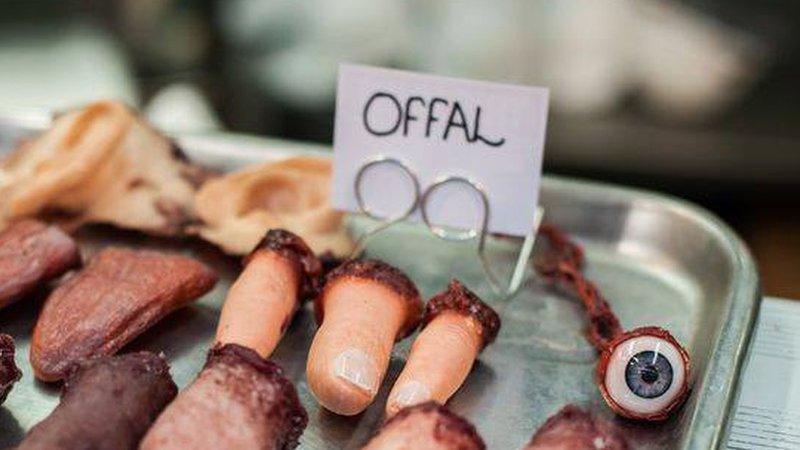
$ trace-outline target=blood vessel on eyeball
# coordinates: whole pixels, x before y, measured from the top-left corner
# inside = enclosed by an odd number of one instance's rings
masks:
[[[567,287],[581,300],[588,316],[587,338],[601,354],[596,367],[596,382],[603,397],[610,408],[623,417],[645,421],[661,421],[667,419],[689,396],[691,381],[691,361],[688,353],[668,331],[659,327],[647,326],[625,332],[613,310],[596,285],[585,277],[582,271],[584,260],[583,249],[569,239],[565,233],[552,225],[544,224],[540,229],[540,234],[547,239],[547,248],[533,265],[544,278]]]

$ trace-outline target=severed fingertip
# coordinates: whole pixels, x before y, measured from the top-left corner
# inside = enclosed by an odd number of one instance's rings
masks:
[[[380,374],[369,355],[362,350],[354,348],[345,350],[334,359],[333,370],[336,377],[373,396],[379,390]]]
[[[387,409],[387,415],[392,416],[402,409],[406,407],[423,403],[432,400],[432,391],[428,386],[416,380],[411,380],[393,388],[393,396],[389,399]]]

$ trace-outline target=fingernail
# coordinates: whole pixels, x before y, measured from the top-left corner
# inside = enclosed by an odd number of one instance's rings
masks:
[[[357,387],[371,393],[377,392],[378,386],[378,372],[370,359],[366,353],[359,349],[348,349],[337,356],[334,362],[334,371],[335,375]]]
[[[427,386],[417,381],[413,380],[406,383],[398,389],[395,401],[398,405],[405,406],[409,406],[419,404],[431,399],[431,391]]]

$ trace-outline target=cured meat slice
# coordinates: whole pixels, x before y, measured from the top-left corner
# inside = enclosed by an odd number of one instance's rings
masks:
[[[58,116],[50,128],[37,138],[24,144],[0,162],[0,227],[19,218],[50,216],[66,217],[74,225],[86,223],[109,223],[117,226],[160,235],[182,234],[185,226],[195,220],[193,201],[197,188],[208,175],[202,168],[191,164],[169,138],[155,130],[132,110],[120,102],[100,101]]]
[[[81,260],[77,245],[72,238],[56,227],[32,220],[25,220],[12,225],[0,234],[0,309],[20,299],[33,291],[42,284],[61,275],[69,270],[78,266]]]
[[[165,316],[208,292],[216,284],[217,276],[210,268],[195,260],[183,256],[146,250],[136,250],[121,248],[109,248],[98,253],[83,270],[53,291],[46,301],[33,333],[30,358],[36,377],[44,381],[55,381],[62,378],[71,364],[87,357],[113,354],[123,346]]]

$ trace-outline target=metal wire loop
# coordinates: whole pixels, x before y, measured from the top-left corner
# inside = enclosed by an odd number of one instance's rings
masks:
[[[420,204],[422,218],[427,227],[436,235],[441,238],[454,241],[464,241],[477,238],[477,252],[483,271],[490,286],[494,292],[501,300],[505,300],[513,296],[520,288],[524,277],[526,262],[529,258],[532,251],[536,236],[544,211],[541,207],[537,208],[534,218],[534,224],[531,230],[526,236],[521,248],[511,277],[507,284],[503,284],[492,269],[492,265],[485,250],[487,238],[489,233],[488,226],[490,214],[490,206],[486,192],[481,184],[462,176],[453,175],[441,178],[427,188],[421,197]],[[457,183],[466,185],[479,194],[482,209],[479,227],[463,231],[450,231],[446,228],[433,224],[427,211],[429,201],[435,191],[448,183]],[[501,312],[505,307],[506,302],[500,305]]]
[[[483,240],[487,231],[489,215],[489,203],[487,194],[480,184],[463,176],[448,176],[439,179],[428,187],[421,197],[420,206],[422,218],[427,227],[437,236],[446,240],[459,241],[471,240],[479,236]],[[434,224],[430,219],[427,209],[429,201],[435,191],[449,183],[454,183],[463,184],[471,188],[478,193],[482,205],[481,218],[479,224],[479,228],[474,228],[464,231],[448,231],[448,229]]]
[[[373,219],[381,221],[379,225],[359,237],[353,250],[350,257],[354,258],[361,254],[366,246],[366,242],[374,235],[408,218],[418,207],[420,200],[420,194],[421,190],[418,177],[407,165],[398,159],[384,156],[379,156],[363,164],[356,174],[354,181],[354,191],[360,212]],[[366,204],[362,192],[362,187],[364,176],[367,171],[381,164],[388,164],[398,167],[411,180],[414,190],[412,201],[407,209],[403,211],[395,217],[384,218],[379,215]]]
[[[356,174],[354,182],[355,195],[360,212],[373,219],[381,221],[379,225],[359,237],[350,258],[358,257],[364,250],[369,239],[376,234],[408,218],[419,206],[422,219],[429,230],[439,238],[452,241],[464,241],[477,239],[477,253],[487,280],[495,294],[502,300],[508,299],[518,291],[524,278],[526,263],[532,251],[539,226],[544,212],[542,208],[537,208],[532,228],[525,238],[521,248],[511,277],[507,284],[501,283],[493,271],[485,249],[489,230],[490,206],[487,194],[482,185],[464,176],[453,175],[440,178],[428,187],[422,194],[418,177],[406,164],[395,158],[380,156],[365,163]],[[367,171],[380,164],[390,164],[400,168],[412,182],[414,187],[414,195],[408,208],[394,217],[384,218],[379,215],[366,204],[362,191],[363,178]],[[466,185],[478,194],[482,208],[480,219],[476,227],[466,230],[458,230],[437,225],[433,223],[428,213],[428,208],[430,200],[437,190],[449,183],[454,183]],[[504,310],[507,302],[503,302],[499,309]]]

